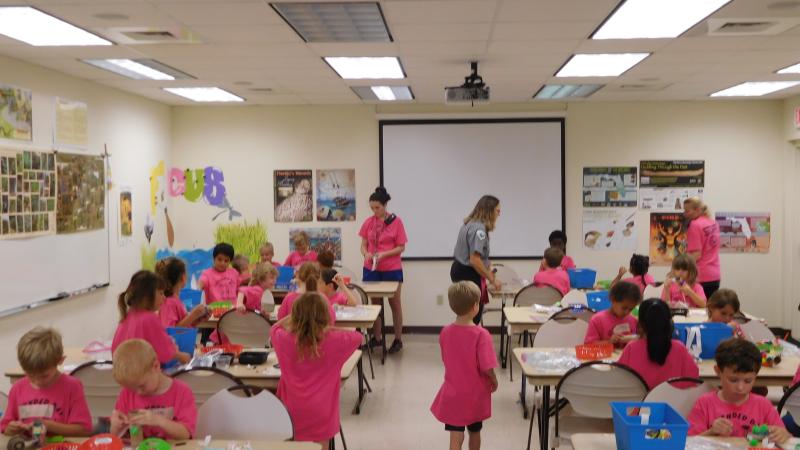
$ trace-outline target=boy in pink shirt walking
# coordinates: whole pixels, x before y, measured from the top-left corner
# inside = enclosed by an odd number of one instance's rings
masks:
[[[732,338],[720,343],[715,354],[715,372],[719,376],[721,387],[719,391],[710,392],[700,397],[688,416],[689,428],[688,435],[736,437],[746,437],[753,427],[764,424],[768,425],[770,441],[779,444],[786,442],[791,437],[775,408],[767,398],[759,395],[751,395],[751,391],[761,366],[761,353],[753,343],[742,339]]]
[[[494,370],[498,365],[494,351],[491,337],[486,329],[475,325],[472,320],[479,311],[480,289],[471,281],[460,281],[451,285],[448,291],[448,299],[451,308],[457,317],[454,323],[445,327],[440,334],[440,344],[445,371],[444,381],[431,406],[431,411],[436,418],[445,425],[445,430],[450,432],[450,450],[457,450],[463,447],[465,426],[469,433],[469,450],[480,449],[481,440],[480,433],[483,425],[483,421],[491,417],[491,394],[496,391],[498,384]]]
[[[562,261],[565,255],[562,250],[556,247],[551,247],[545,250],[543,262],[544,264],[544,270],[538,272],[534,275],[533,284],[538,287],[544,286],[548,286],[552,287],[560,292],[562,296],[566,295],[570,289],[570,283],[567,271],[561,268]]]
[[[122,435],[132,426],[142,427],[144,438],[154,437],[173,440],[185,440],[193,437],[197,416],[196,404],[191,388],[181,380],[171,378],[162,373],[155,351],[150,344],[140,338],[124,342],[113,355],[113,377],[122,387],[111,418],[111,434]]]
[[[18,360],[26,376],[13,385],[9,394],[7,407],[0,421],[0,429],[6,436],[25,435],[30,436],[33,421],[42,421],[49,436],[91,436],[92,422],[81,382],[77,379],[60,372],[57,367],[64,362],[63,346],[60,334],[52,328],[37,327],[22,336],[17,347]]]
[[[610,289],[609,296],[612,303],[610,308],[591,317],[583,343],[588,344],[599,342],[609,342],[621,348],[637,331],[637,320],[630,313],[642,301],[642,295],[637,286],[627,282],[619,282]]]

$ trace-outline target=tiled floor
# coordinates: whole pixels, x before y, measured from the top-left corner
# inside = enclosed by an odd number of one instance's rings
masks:
[[[341,410],[342,422],[349,450],[421,450],[446,449],[449,444],[449,435],[429,411],[431,403],[442,382],[444,372],[438,344],[438,335],[411,335],[404,338],[404,349],[398,354],[388,356],[385,366],[381,366],[379,359],[375,359],[375,380],[369,380],[374,391],[366,396],[360,415],[351,415],[357,392],[356,377],[351,378],[343,388],[341,400]],[[524,449],[527,442],[528,421],[523,418],[518,399],[520,370],[515,366],[513,383],[509,381],[507,368],[497,370],[499,387],[493,396],[493,411],[491,419],[484,422],[482,441],[484,449]],[[537,432],[534,428],[532,448],[538,448]],[[528,400],[529,406],[533,397],[529,389]],[[341,449],[341,441],[337,438],[337,449]],[[369,377],[368,364],[364,365]]]

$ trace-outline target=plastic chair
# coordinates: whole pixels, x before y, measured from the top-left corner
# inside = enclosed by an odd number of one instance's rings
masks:
[[[261,311],[272,312],[275,308],[275,301],[274,296],[270,290],[264,290],[261,300]]]
[[[797,390],[800,389],[800,381],[787,389],[777,406],[777,410],[780,415],[784,407],[785,407],[788,413],[792,415],[796,422],[800,416],[800,392]]]
[[[223,333],[232,343],[240,344],[252,348],[260,348],[269,347],[271,325],[266,318],[259,314],[252,311],[248,311],[241,313],[235,310],[230,310],[220,317],[217,328],[219,333]]]
[[[517,291],[524,286],[523,280],[514,269],[503,264],[499,263],[492,263],[492,269],[496,276],[508,291]]]
[[[336,271],[344,277],[350,278],[350,281],[353,282],[360,280],[361,277],[357,275],[354,271],[343,265],[335,263],[333,267]]]
[[[513,306],[530,306],[537,304],[544,306],[551,306],[562,299],[562,296],[559,291],[549,286],[544,286],[540,287],[529,285],[520,290],[515,296]]]
[[[661,298],[662,294],[663,288],[660,286],[647,285],[643,292],[643,299],[656,298]]]
[[[591,319],[596,312],[595,310],[587,307],[579,308],[568,306],[550,316],[548,320],[561,321],[581,320],[588,324]]]
[[[351,290],[355,291],[360,298],[363,305],[367,305],[371,304],[369,297],[363,288],[359,285],[352,283],[346,286]]]
[[[558,405],[562,397],[568,401],[575,415],[560,420],[561,409],[557,410],[555,416],[555,431],[554,436],[557,447],[562,427],[566,428],[568,434],[575,432],[613,432],[612,413],[609,402],[618,401],[641,402],[648,392],[646,383],[636,372],[620,364],[601,361],[590,361],[568,371],[561,379],[556,387],[555,404]]]
[[[673,407],[682,417],[687,418],[698,398],[706,393],[715,390],[712,386],[700,379],[685,377],[678,377],[669,379],[654,387],[645,397],[644,402],[661,402],[666,403]],[[693,387],[682,388],[674,386],[675,383],[694,383]]]
[[[275,395],[266,390],[254,387],[244,386],[237,386],[232,388],[222,390],[213,395],[199,408],[198,412],[195,436],[201,436],[212,435],[215,439],[228,440],[276,441],[285,441],[293,438],[293,425],[287,409]],[[245,397],[234,392],[244,392]]]
[[[533,347],[573,347],[577,345],[583,344],[585,335],[588,328],[588,322],[581,320],[573,320],[566,322],[550,319],[542,325],[536,334],[533,341]]]
[[[243,384],[241,380],[225,371],[216,368],[208,367],[196,367],[196,368],[181,370],[172,375],[173,378],[183,381],[189,386],[194,394],[196,404],[198,408],[204,404],[208,399],[217,393],[235,386],[242,386]]]
[[[372,349],[369,345],[369,333],[371,330],[371,328],[361,330],[365,338],[365,345],[367,349],[367,354],[370,367],[371,377],[374,381],[374,372],[372,356]],[[370,305],[370,300],[367,294],[361,286],[352,283],[346,286],[357,293],[363,305]]]
[[[8,398],[7,394],[1,391],[0,392],[0,418],[2,417],[7,407],[8,399]]]
[[[73,370],[70,375],[80,380],[83,386],[85,397],[91,413],[94,418],[105,418],[111,416],[121,389],[119,385],[113,377],[112,369],[113,365],[112,361],[104,360],[99,361],[91,361],[80,365]]]
[[[573,305],[583,305],[588,306],[588,302],[586,292],[574,289],[568,292],[563,298],[561,302],[562,306]]]
[[[745,323],[741,324],[740,327],[746,339],[752,342],[758,342],[768,340],[772,341],[775,337],[771,330],[759,320],[750,320]]]

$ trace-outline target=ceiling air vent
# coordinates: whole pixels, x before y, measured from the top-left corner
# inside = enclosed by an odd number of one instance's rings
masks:
[[[749,18],[727,19],[708,19],[708,36],[767,36],[779,34],[799,24],[800,20],[795,17],[789,18]]]
[[[187,28],[182,26],[170,26],[165,28],[142,27],[118,27],[102,30],[104,34],[110,37],[119,44],[166,44],[189,43],[201,43],[200,38]]]
[[[660,91],[670,86],[670,83],[628,83],[624,84],[616,85],[611,85],[606,88],[606,90],[611,91],[640,92],[647,91],[647,92]]]

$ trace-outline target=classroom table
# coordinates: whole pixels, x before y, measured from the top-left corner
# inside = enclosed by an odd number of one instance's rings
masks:
[[[615,435],[610,433],[576,433],[571,438],[573,450],[616,450],[616,444]],[[704,437],[708,439],[715,441],[728,444],[733,446],[730,450],[747,449],[747,441],[743,438],[719,437]]]
[[[387,356],[386,336],[385,301],[394,295],[398,288],[400,283],[395,281],[382,281],[378,282],[362,282],[358,284],[365,292],[371,301],[379,301],[381,307],[380,311],[382,338],[382,352],[381,365],[385,364],[386,354]]]
[[[336,326],[344,328],[355,328],[364,329],[372,327],[374,323],[380,315],[381,305],[359,305],[354,307],[342,307],[337,309]],[[210,317],[197,324],[197,328],[207,328],[216,329],[219,321],[219,317]],[[272,323],[277,322],[277,309],[269,316],[268,320]]]
[[[531,413],[529,429],[528,448],[530,448],[534,414],[538,416],[539,435],[541,450],[547,450],[549,421],[550,388],[557,385],[567,370],[551,371],[541,371],[525,363],[527,355],[539,352],[550,352],[556,350],[552,348],[517,348],[513,350],[515,359],[522,369],[524,376],[521,383],[520,401],[525,405],[526,378],[529,384],[541,387],[541,405],[547,405],[544,412],[540,406],[538,414]],[[754,384],[754,386],[789,386],[800,363],[800,358],[788,356],[783,358],[782,362],[776,367],[762,367]],[[702,360],[699,365],[699,378],[713,385],[719,385],[719,380],[714,370],[715,360]],[[621,356],[621,351],[617,350],[608,358],[603,361],[615,361]],[[575,353],[574,347],[557,350]]]
[[[523,286],[514,286],[508,283],[503,283],[500,290],[495,290],[489,289],[489,293],[493,298],[498,297],[501,302],[500,334],[501,338],[500,343],[499,357],[501,362],[502,368],[506,369],[506,355],[507,349],[505,348],[506,324],[506,315],[505,310],[507,301],[510,297],[512,300]]]
[[[182,448],[186,450],[200,450],[204,448],[208,448],[227,449],[229,443],[236,442],[241,443],[248,442],[253,450],[319,450],[319,445],[315,443],[311,442],[277,441],[263,441],[243,440],[239,441],[231,440],[211,440],[207,446],[200,440],[195,440],[191,441],[168,441],[173,444],[173,448],[176,448],[175,444],[180,444],[178,448]],[[10,437],[0,434],[0,448],[6,449]],[[87,438],[66,438],[65,441],[83,443]]]

